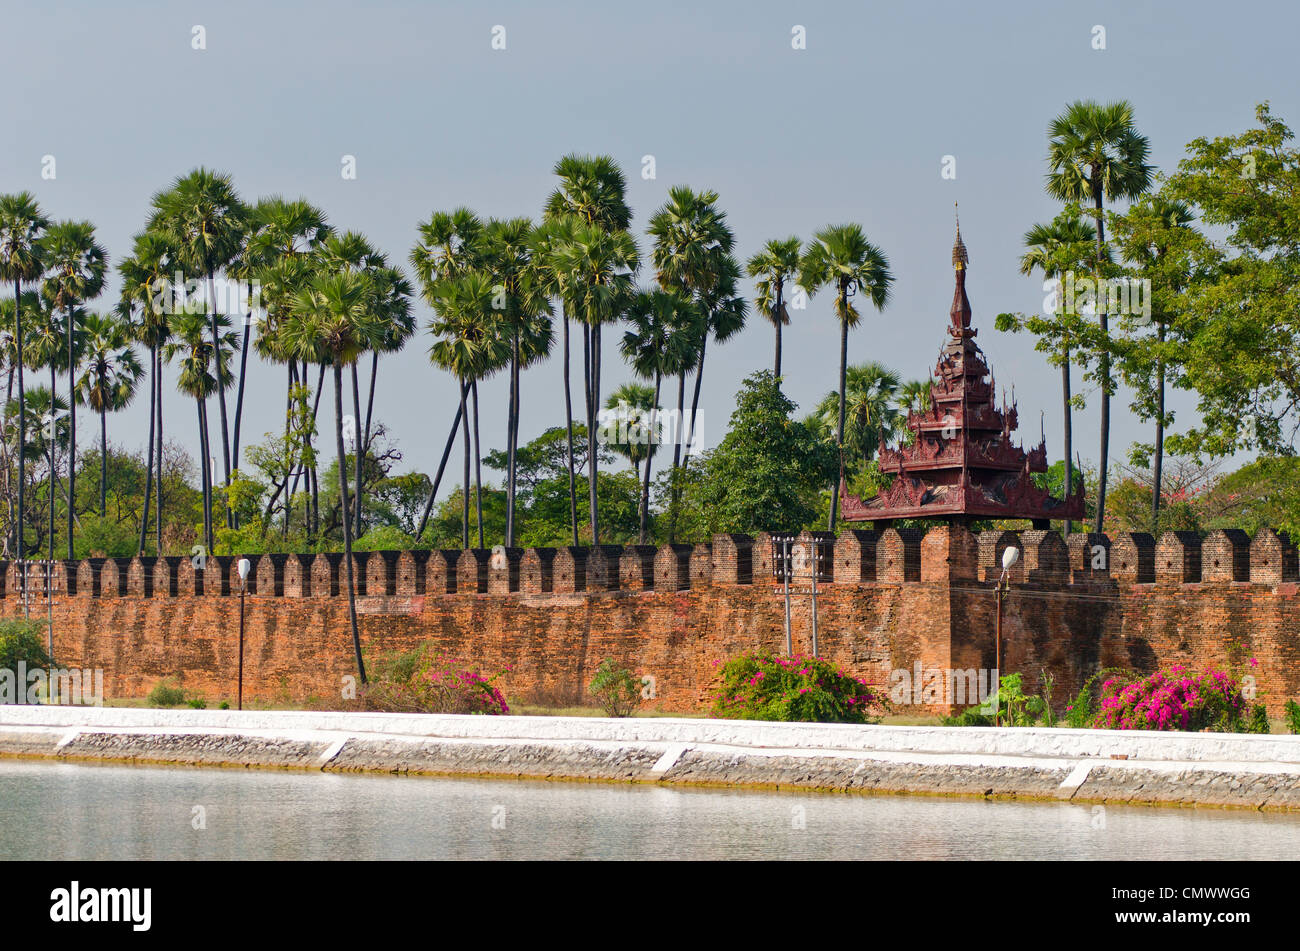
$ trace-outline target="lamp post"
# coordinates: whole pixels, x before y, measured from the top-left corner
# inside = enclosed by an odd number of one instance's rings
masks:
[[[246,558],[240,558],[237,564],[237,568],[240,581],[240,599],[238,681],[238,709],[242,711],[242,691],[245,625],[244,620],[244,606],[247,577],[251,568],[251,562]]]
[[[1002,672],[1001,641],[1004,595],[1009,592],[1008,572],[1017,563],[1020,553],[1018,548],[1010,547],[1004,550],[1002,557],[1002,572],[995,589],[996,599],[995,648],[995,695],[994,716],[995,726],[999,725],[999,705],[996,701],[1000,692],[1000,681]]]

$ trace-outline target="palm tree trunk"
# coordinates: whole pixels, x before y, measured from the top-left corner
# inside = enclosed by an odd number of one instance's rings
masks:
[[[217,387],[219,402],[225,486],[229,487],[230,481],[231,461],[224,379],[224,365],[218,332],[217,321],[214,272],[209,272],[208,277],[209,293],[211,302],[210,321],[215,359]]]
[[[782,353],[782,315],[783,281],[777,280],[775,288],[774,314],[775,336],[775,357],[774,374],[779,390],[779,383],[781,375]]]
[[[156,416],[157,389],[156,384],[157,375],[156,344],[150,344],[150,405],[148,446],[146,456],[146,481],[139,536],[138,554],[144,557],[147,534],[151,495],[153,487],[154,471],[153,463]]]
[[[155,346],[155,368],[157,425],[156,464],[157,475],[155,524],[156,538],[156,555],[163,556],[162,536],[164,509],[163,466],[163,403],[162,358],[161,349]]]
[[[670,510],[668,540],[669,544],[675,543],[676,537],[677,511],[680,493],[678,484],[681,461],[682,426],[683,420],[686,370],[682,370],[679,374],[678,401],[677,405],[678,415],[674,435],[674,450],[673,465],[670,475]]]
[[[76,439],[76,421],[75,366],[73,348],[73,330],[75,322],[72,306],[67,307],[67,348],[69,383],[69,472],[67,486],[68,511],[67,516],[67,558],[72,561],[74,557],[73,543],[75,511]]]
[[[1099,323],[1102,334],[1101,351],[1099,358],[1099,367],[1102,386],[1100,420],[1100,459],[1095,533],[1102,533],[1104,525],[1108,467],[1108,453],[1110,429],[1110,359],[1108,333],[1108,316],[1102,302],[1102,267],[1104,255],[1104,231],[1103,200],[1099,181],[1094,187],[1094,203],[1097,214],[1097,260],[1096,295]]]
[[[1165,367],[1162,356],[1157,358],[1157,412],[1153,483],[1152,526],[1152,533],[1156,534],[1160,528],[1158,522],[1161,499],[1164,427],[1165,387]],[[1158,328],[1158,339],[1162,345],[1165,338],[1165,328],[1162,323]]]
[[[16,355],[19,409],[18,440],[18,474],[15,554],[18,559],[26,558],[25,539],[25,464],[26,428],[24,374],[24,344],[21,299],[21,280],[14,278],[15,306]]]
[[[516,442],[516,424],[518,404],[518,365],[519,357],[518,334],[516,330],[512,335],[511,346],[510,373],[508,401],[507,438],[507,476],[506,539],[505,543],[507,547],[514,547],[515,472]]]
[[[366,408],[363,445],[368,449],[370,444],[372,415],[377,376],[377,365],[379,357],[379,350],[372,351],[372,363]]]
[[[240,375],[237,392],[233,433],[232,458],[232,469],[237,471],[239,467],[239,455],[242,412],[244,397],[247,361],[252,319],[251,312],[245,316],[245,321],[241,353]]]
[[[589,456],[588,460],[589,476],[589,503],[590,507],[591,543],[593,547],[599,545],[598,506],[598,454],[599,444],[596,437],[597,417],[599,410],[600,334],[600,325],[596,324],[591,329],[590,339],[591,353],[591,387],[588,430]]]
[[[1063,497],[1068,501],[1073,494],[1072,429],[1071,388],[1069,360],[1070,351],[1068,345],[1064,349],[1064,360],[1062,366],[1063,408],[1063,426],[1065,459],[1064,470],[1065,479]],[[1064,534],[1068,539],[1072,525],[1071,521],[1067,518],[1064,523]]]
[[[569,320],[566,313],[563,319],[563,341],[564,345],[563,368],[566,413],[567,453],[571,522],[573,545],[577,546],[579,541],[576,508],[576,488],[572,406],[570,382],[570,363]]]
[[[205,400],[201,397],[196,397],[196,404],[200,443],[200,451],[202,455],[201,468],[204,541],[207,556],[212,556],[212,504],[211,485],[209,436],[205,410]]]
[[[55,502],[55,470],[56,460],[55,451],[57,439],[57,418],[55,414],[56,396],[56,364],[52,358],[50,365],[50,385],[49,427],[47,433],[49,453],[49,488],[48,492],[49,508],[49,539],[48,558],[53,560],[55,556],[55,527],[56,523]]]
[[[844,459],[844,435],[846,412],[846,386],[848,323],[846,315],[847,309],[847,287],[841,284],[840,295],[840,312],[841,332],[838,421],[836,440],[839,459],[839,474],[837,483],[832,489],[829,522],[829,531],[835,532],[838,514],[839,489],[844,477],[845,466]]]
[[[698,406],[701,392],[702,376],[704,367],[706,346],[709,336],[707,325],[702,337],[696,371],[690,417],[686,430],[686,444],[683,454],[685,459],[689,459],[693,442],[693,437],[695,430],[695,418],[698,412]]]
[[[469,385],[462,380],[460,401],[464,456],[462,492],[462,548],[469,549],[469,503],[470,481],[470,427],[469,414],[466,407],[466,401]]]
[[[648,544],[649,530],[648,501],[652,458],[657,444],[657,430],[656,419],[660,395],[662,374],[656,369],[655,379],[654,398],[649,417],[649,430],[645,463],[645,471],[642,484],[640,511],[639,539],[638,543],[643,545]]]
[[[107,456],[106,415],[106,407],[101,407],[100,413],[101,419],[101,462],[100,485],[100,518],[106,518]]]
[[[336,435],[340,489],[341,519],[344,535],[344,560],[349,612],[349,618],[359,678],[362,685],[367,682],[360,642],[358,618],[356,610],[351,525],[348,503],[348,491],[346,457],[343,436],[342,368],[336,356],[334,364]]]
[[[476,379],[471,382],[471,390],[473,405],[473,413],[475,477],[476,508],[478,539],[480,549],[485,547],[482,505],[481,463],[479,421],[479,405]]]
[[[430,492],[423,511],[415,537],[417,541],[424,533],[438,489],[451,453],[457,433],[460,427],[463,410],[463,399],[458,406],[456,415],[451,428],[438,469],[432,484]]]
[[[354,424],[353,424],[355,487],[353,511],[355,520],[354,537],[359,538],[363,535],[362,528],[363,457],[365,450],[361,441],[361,434],[359,430],[361,416],[360,409],[359,386],[356,361],[350,367],[352,392],[354,405]]]

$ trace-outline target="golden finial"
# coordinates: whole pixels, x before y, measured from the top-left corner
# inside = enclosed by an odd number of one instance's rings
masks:
[[[960,231],[960,227],[959,214],[957,214],[957,202],[954,203],[956,219],[956,239],[953,247],[952,258],[953,265],[955,270],[965,270],[968,266],[968,255],[967,250],[961,238]]]

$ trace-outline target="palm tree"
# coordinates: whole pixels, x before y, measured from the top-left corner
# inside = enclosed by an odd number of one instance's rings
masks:
[[[385,330],[382,320],[373,313],[374,288],[369,277],[358,271],[344,270],[336,273],[322,273],[299,293],[285,327],[288,347],[300,357],[321,365],[329,364],[333,370],[335,398],[336,446],[350,622],[359,677],[364,685],[366,676],[361,650],[356,606],[346,453],[343,435],[343,367],[354,363],[361,354],[380,344]]]
[[[1061,280],[1085,261],[1096,238],[1096,228],[1093,223],[1083,220],[1074,209],[1068,208],[1051,222],[1036,224],[1025,233],[1023,240],[1026,250],[1020,258],[1020,272],[1030,276],[1036,269],[1045,279],[1056,281],[1056,318],[1062,329],[1060,355],[1062,374],[1064,455],[1065,473],[1064,494],[1068,498],[1073,489],[1072,411],[1070,367],[1071,340],[1064,308]],[[1063,529],[1065,535],[1070,535],[1071,521],[1066,519]]]
[[[501,292],[499,314],[509,340],[509,384],[507,425],[506,514],[506,546],[515,546],[516,465],[519,421],[521,372],[525,359],[523,338],[526,334],[532,363],[549,353],[553,336],[550,319],[552,310],[541,265],[533,260],[532,245],[534,225],[527,217],[501,221],[493,220],[486,227],[484,245],[485,265]]]
[[[811,294],[827,285],[833,285],[837,291],[836,312],[841,328],[838,423],[836,431],[836,441],[840,457],[840,480],[844,473],[844,440],[846,405],[847,345],[849,328],[858,324],[861,314],[850,301],[850,296],[862,291],[879,312],[887,305],[893,280],[887,259],[883,252],[869,241],[859,224],[846,224],[828,227],[817,233],[801,258],[799,284]],[[829,531],[836,530],[839,491],[837,486],[832,490]]]
[[[212,315],[199,309],[172,314],[169,322],[172,338],[162,348],[163,359],[168,362],[179,357],[178,390],[195,399],[199,431],[201,460],[200,471],[203,489],[205,543],[209,552],[213,550],[215,541],[212,515],[215,474],[210,469],[211,452],[207,411],[207,397],[230,386],[232,374],[221,354],[237,352],[240,343],[238,335],[230,329],[230,320],[225,314],[215,317],[218,334],[215,348],[211,339],[204,336],[213,321]]]
[[[135,339],[150,349],[150,421],[148,447],[146,455],[146,483],[141,518],[138,553],[144,555],[149,515],[150,493],[157,475],[157,499],[155,521],[155,554],[162,556],[163,492],[163,404],[161,350],[170,337],[169,314],[173,292],[170,270],[176,262],[175,246],[167,236],[147,230],[134,238],[132,254],[118,265],[123,285],[116,313]]]
[[[679,419],[682,408],[685,374],[694,363],[698,324],[703,321],[693,302],[677,292],[656,289],[638,293],[632,302],[627,315],[631,328],[625,332],[620,349],[639,378],[654,380],[651,403],[652,417],[649,427],[651,439],[641,490],[639,544],[649,543],[649,483],[652,458],[659,443],[661,427],[654,415],[658,412],[662,378],[679,375]]]
[[[176,244],[180,264],[191,273],[204,276],[207,282],[211,337],[217,362],[216,377],[224,381],[228,378],[223,362],[225,349],[219,345],[218,304],[215,286],[215,274],[237,260],[244,238],[249,212],[240,200],[229,175],[218,173],[201,167],[177,179],[170,188],[155,195],[152,201],[154,210],[148,228],[166,233]],[[231,468],[230,438],[225,394],[226,384],[218,388],[225,485],[229,487]]]
[[[1130,210],[1121,232],[1121,247],[1125,258],[1144,272],[1152,273],[1160,288],[1159,294],[1152,292],[1153,302],[1177,295],[1186,285],[1185,277],[1162,268],[1180,238],[1194,234],[1191,224],[1196,219],[1191,208],[1184,202],[1156,194],[1145,197]],[[1154,446],[1152,520],[1153,531],[1157,530],[1161,500],[1163,465],[1163,446],[1166,420],[1165,399],[1167,365],[1166,361],[1165,344],[1174,315],[1169,313],[1165,307],[1152,306],[1151,316],[1156,326],[1156,344],[1154,349],[1156,399],[1154,410],[1156,429]]]
[[[476,476],[476,505],[479,547],[485,546],[481,499],[481,463],[478,445],[477,381],[495,370],[504,367],[509,359],[508,341],[493,306],[495,291],[491,276],[481,271],[473,271],[459,277],[446,280],[436,284],[434,306],[436,314],[428,329],[435,339],[428,352],[434,364],[452,373],[459,383],[464,439],[464,477],[462,497],[462,540],[465,547],[469,547],[468,503],[470,480],[470,415],[466,407],[466,396],[475,395],[474,418],[474,456]]]
[[[651,457],[656,448],[654,423],[658,394],[655,388],[644,384],[628,382],[615,389],[607,399],[605,407],[607,413],[605,431],[613,429],[612,447],[614,452],[626,459],[643,485],[647,482]],[[641,499],[639,544],[647,544],[648,514],[644,493]],[[642,480],[641,463],[646,467],[646,475]],[[607,438],[602,441],[611,445],[611,440]]]
[[[227,269],[231,275],[244,282],[264,282],[266,272],[282,262],[307,258],[333,233],[324,212],[304,199],[287,200],[277,195],[261,199],[249,210],[246,225],[247,232],[243,247]],[[238,471],[243,400],[252,321],[251,313],[245,318],[241,351],[241,362],[232,439],[232,468]],[[266,300],[250,301],[250,311],[256,302],[266,307]]]
[[[1094,101],[1076,101],[1049,124],[1047,193],[1063,202],[1092,202],[1096,221],[1095,277],[1099,291],[1105,268],[1104,200],[1134,199],[1150,187],[1153,170],[1147,163],[1150,142],[1135,130],[1132,105],[1125,100],[1103,105]],[[1110,427],[1110,397],[1112,388],[1107,313],[1098,293],[1098,315],[1102,339],[1098,356],[1101,385],[1101,437],[1098,494],[1095,532],[1102,533],[1104,524]]]
[[[549,272],[543,279],[547,292],[564,300],[564,358],[563,367],[566,401],[571,517],[574,545],[578,543],[574,466],[568,325],[570,317],[577,317],[583,324],[584,395],[589,444],[593,438],[595,417],[599,408],[601,331],[600,322],[594,324],[570,310],[569,302],[582,292],[570,283],[576,275],[556,272],[557,259],[552,252],[574,243],[581,228],[598,229],[608,234],[626,234],[633,214],[626,200],[626,180],[621,169],[611,157],[570,154],[559,159],[552,171],[561,181],[546,202],[542,220],[548,225],[540,239],[544,251],[542,266]],[[588,450],[592,538],[592,545],[598,544],[598,527],[595,509],[596,487],[596,449],[593,443]],[[636,244],[627,236],[634,253]]]
[[[21,291],[22,282],[36,283],[44,273],[40,237],[49,223],[32,194],[25,192],[0,196],[0,280],[13,283],[15,307],[15,348],[20,357],[17,364],[18,388],[18,480],[15,549],[18,558],[24,558],[25,491],[26,421],[25,394],[22,356],[25,352],[22,314],[26,303]]]
[[[600,332],[603,325],[616,322],[625,312],[634,292],[633,279],[639,265],[638,251],[632,236],[625,230],[608,231],[596,226],[577,223],[550,247],[548,264],[565,296],[565,312],[583,324],[586,360],[584,365],[588,413],[586,422],[588,435],[589,509],[593,546],[600,544],[597,500],[598,468],[598,451],[594,441],[600,396],[601,356]]]
[[[932,394],[932,382],[928,380],[911,380],[903,383],[898,390],[898,407],[905,413],[923,412],[930,409]]]
[[[49,547],[46,557],[54,559],[55,493],[55,480],[56,451],[67,443],[67,402],[50,391],[46,386],[36,386],[27,396],[26,408],[28,416],[24,426],[32,435],[31,451],[35,459],[44,456],[50,470],[48,499],[50,508],[49,527]],[[37,550],[44,546],[38,541]]]
[[[435,307],[444,282],[459,278],[482,265],[484,224],[469,208],[459,207],[450,212],[434,212],[429,221],[418,227],[420,238],[408,256],[421,288],[421,295],[428,304]],[[441,464],[435,477],[416,534],[417,539],[423,534],[457,433],[464,417],[467,386],[462,383],[459,403],[445,446]],[[468,482],[463,503],[468,504]]]
[[[76,385],[76,402],[82,402],[99,414],[101,425],[100,496],[100,516],[106,516],[107,464],[107,413],[124,410],[131,402],[144,372],[136,355],[128,327],[110,314],[86,314],[83,323],[85,364],[87,368]]]
[[[59,312],[47,298],[40,312],[40,319],[26,341],[24,361],[36,367],[49,369],[50,376],[49,397],[52,402],[67,407],[67,403],[61,403],[57,394],[57,372],[64,367],[67,356],[64,346],[66,324],[75,322],[74,312],[68,311],[61,320]],[[45,447],[48,455],[49,535],[48,558],[54,558],[56,522],[55,488],[58,441],[49,439],[47,434],[56,428],[62,431],[66,440],[67,426],[65,420],[52,416],[41,417],[41,427],[47,436]],[[75,331],[75,337],[80,340],[80,331]]]
[[[784,299],[784,293],[787,282],[797,277],[801,241],[793,236],[784,240],[774,239],[767,242],[762,249],[751,257],[747,264],[747,272],[750,277],[757,278],[758,295],[755,300],[755,308],[775,326],[775,352],[774,377],[779,388],[781,375],[782,357],[782,327],[789,324],[790,318]]]
[[[107,265],[107,254],[95,240],[95,227],[88,221],[66,221],[50,226],[41,240],[46,261],[47,273],[42,290],[52,307],[65,311],[66,343],[66,366],[69,376],[69,392],[74,392],[77,361],[74,352],[75,319],[73,309],[102,293]],[[70,561],[74,556],[73,540],[75,512],[76,438],[76,399],[69,400],[69,455],[67,493],[68,510],[67,556]]]
[[[699,402],[707,344],[711,333],[720,343],[743,328],[746,306],[735,290],[741,271],[731,254],[735,237],[717,205],[718,195],[714,191],[695,192],[684,185],[670,188],[668,201],[650,218],[648,232],[655,241],[652,259],[660,285],[687,293],[694,299],[704,317],[696,352],[695,382],[690,417],[685,436],[689,454]],[[680,445],[674,449],[674,474],[681,463]]]
[[[896,439],[903,420],[900,405],[904,387],[896,371],[874,361],[848,367],[846,372],[844,445],[847,452],[861,460],[872,459],[881,443],[890,443]],[[818,404],[816,414],[821,431],[835,438],[840,402],[840,393],[831,390]]]

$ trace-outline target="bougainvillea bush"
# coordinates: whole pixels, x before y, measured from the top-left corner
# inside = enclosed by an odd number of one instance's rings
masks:
[[[372,677],[362,690],[360,699],[366,709],[387,712],[450,713],[463,714],[509,714],[509,709],[503,694],[493,683],[500,675],[485,676],[472,665],[423,647],[413,651],[386,655],[372,665]]]
[[[762,650],[744,653],[729,660],[720,667],[721,683],[714,698],[713,715],[724,718],[764,720],[855,723],[875,723],[888,710],[884,693],[868,686],[864,680],[849,675],[828,660],[802,655],[788,657]]]
[[[1269,729],[1264,706],[1251,704],[1243,694],[1241,687],[1222,671],[1210,669],[1196,675],[1181,666],[1174,666],[1167,672],[1157,672],[1140,679],[1127,679],[1119,675],[1103,681],[1098,710],[1091,725],[1095,728],[1118,729],[1267,733]]]

